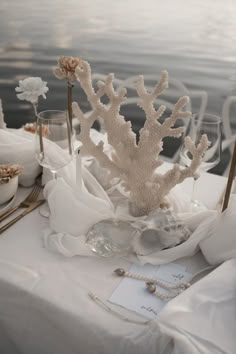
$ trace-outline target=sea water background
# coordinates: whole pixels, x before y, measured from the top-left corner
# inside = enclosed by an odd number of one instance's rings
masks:
[[[33,120],[33,110],[27,102],[19,101],[16,97],[14,88],[18,85],[18,80],[30,76],[39,76],[46,80],[50,89],[46,101],[40,100],[39,110],[50,109],[66,109],[66,91],[65,82],[57,80],[52,73],[52,67],[56,65],[58,56],[63,55],[79,56],[89,61],[93,71],[106,74],[112,72],[119,78],[140,74],[151,74],[158,75],[161,70],[167,69],[170,76],[182,81],[191,89],[201,89],[207,91],[209,98],[207,111],[221,115],[222,105],[225,98],[236,91],[236,4],[235,0],[131,0],[49,0],[0,0],[0,96],[2,100],[8,127],[20,127],[24,122]],[[86,101],[77,86],[73,97],[86,108]],[[231,115],[231,124],[236,131],[236,106]],[[135,128],[135,117],[133,121]]]

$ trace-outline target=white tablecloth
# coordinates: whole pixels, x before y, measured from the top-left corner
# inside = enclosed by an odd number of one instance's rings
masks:
[[[168,325],[168,318],[172,318],[169,314],[172,302],[174,314],[176,310],[175,304],[177,300],[171,301],[162,312],[160,322],[151,322],[147,325],[143,325],[127,322],[117,318],[99,306],[88,297],[89,290],[106,301],[121,280],[113,275],[113,270],[118,267],[128,268],[128,261],[114,258],[106,259],[95,257],[83,257],[65,258],[60,255],[51,253],[43,247],[42,238],[42,229],[47,226],[48,220],[40,216],[37,209],[0,236],[0,354],[93,354],[132,354],[143,353],[154,354],[183,353],[190,354],[191,335],[188,336],[188,345],[180,340],[175,325],[178,327],[178,317]],[[200,253],[193,258],[180,260],[180,263],[185,264],[190,272],[194,272],[206,266],[206,262]],[[192,324],[196,315],[198,327],[201,322],[201,315],[195,307],[191,317],[191,304],[187,304]],[[122,313],[131,319],[141,319],[137,315],[127,310],[115,307]],[[178,297],[178,301],[182,302],[181,313],[185,311],[184,305],[188,292]],[[206,314],[204,325],[212,324],[213,314]],[[211,178],[213,184],[219,182],[222,190],[222,180],[215,176]],[[186,329],[181,332],[186,339]],[[235,281],[235,275],[232,274],[232,280]],[[210,353],[222,353],[216,350]],[[201,285],[202,280],[194,285]],[[197,351],[202,354],[208,351]],[[211,193],[211,185],[207,190]],[[235,312],[235,307],[230,308]],[[203,342],[201,349],[205,347]],[[235,268],[235,264],[230,265]]]

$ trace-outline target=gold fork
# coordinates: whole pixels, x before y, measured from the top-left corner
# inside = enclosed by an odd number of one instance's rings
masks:
[[[41,190],[41,186],[36,184],[33,188],[32,190],[26,198],[19,204],[10,210],[3,214],[0,218],[0,222],[1,222],[7,218],[17,210],[21,208],[28,208],[31,204],[32,203],[36,201]]]
[[[27,208],[21,213],[12,220],[10,221],[6,224],[1,227],[0,228],[0,234],[4,232],[5,231],[19,220],[32,211],[38,207],[46,201],[44,200],[38,200],[36,201],[31,203],[29,207]]]

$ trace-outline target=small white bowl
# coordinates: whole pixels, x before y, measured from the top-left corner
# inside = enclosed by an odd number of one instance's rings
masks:
[[[0,205],[5,203],[11,199],[16,193],[18,186],[18,176],[15,176],[6,183],[2,184],[0,184]]]
[[[8,202],[0,205],[0,216],[7,212],[14,204],[16,197],[17,194],[15,194]]]

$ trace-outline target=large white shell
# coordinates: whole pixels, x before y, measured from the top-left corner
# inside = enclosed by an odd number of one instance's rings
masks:
[[[156,251],[161,251],[162,249],[169,248],[173,247],[183,242],[188,239],[191,233],[190,231],[181,219],[174,213],[168,209],[157,209],[157,210],[149,214],[145,221],[145,224],[142,229],[142,234],[134,240],[133,245],[134,250],[137,255],[147,255],[152,253]]]

